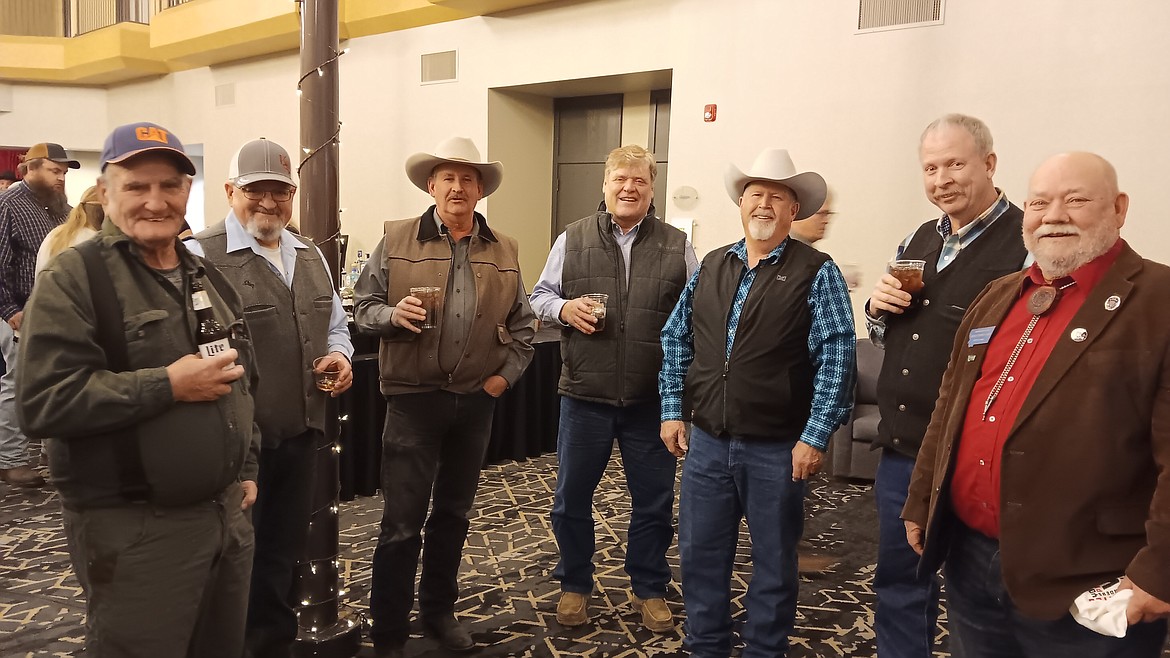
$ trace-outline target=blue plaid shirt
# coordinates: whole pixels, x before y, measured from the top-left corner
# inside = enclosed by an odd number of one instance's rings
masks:
[[[827,449],[829,437],[848,417],[852,409],[855,377],[856,334],[847,286],[836,264],[830,259],[818,270],[809,292],[808,303],[812,320],[808,340],[810,358],[816,370],[811,415],[800,437],[801,441],[822,451]],[[692,315],[694,294],[702,265],[690,279],[662,332],[664,358],[659,380],[662,420],[683,420],[683,393],[686,374],[694,358]],[[730,359],[742,310],[759,268],[748,269],[745,240],[741,240],[727,250],[745,264],[728,318],[728,336],[725,357]],[[759,263],[776,263],[789,240],[785,240]]]
[[[49,232],[64,221],[64,217],[53,217],[22,181],[0,194],[0,318],[7,320],[22,310],[31,292],[34,283],[36,257],[41,244]]]

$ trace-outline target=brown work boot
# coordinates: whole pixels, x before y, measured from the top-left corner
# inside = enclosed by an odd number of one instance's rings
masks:
[[[643,626],[648,630],[659,633],[667,632],[673,629],[675,625],[673,615],[666,603],[664,598],[641,599],[636,596],[631,596],[631,602],[635,610],[641,614]]]
[[[568,591],[562,593],[556,608],[556,619],[562,626],[573,627],[582,625],[589,621],[588,612],[589,595]]]
[[[22,487],[40,487],[45,484],[45,480],[39,473],[28,466],[29,465],[25,465],[7,469],[0,469],[0,480],[12,485]]]

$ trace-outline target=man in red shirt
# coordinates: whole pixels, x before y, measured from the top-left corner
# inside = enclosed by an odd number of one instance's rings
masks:
[[[952,631],[965,657],[1159,657],[1166,639],[1170,602],[1170,336],[1169,267],[1140,258],[1119,235],[1128,208],[1129,196],[1118,191],[1115,169],[1098,155],[1071,152],[1050,158],[1034,173],[1024,209],[1023,238],[1036,263],[1025,271],[993,281],[969,309],[960,327],[936,408],[917,459],[903,516],[908,543],[923,556],[920,572],[933,572],[944,559]],[[1131,589],[1125,637],[1107,637],[1078,624],[1069,607],[1080,593],[1120,578],[1122,589]]]

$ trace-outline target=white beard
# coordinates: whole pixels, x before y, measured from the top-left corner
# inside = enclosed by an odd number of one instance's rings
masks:
[[[755,240],[765,242],[771,239],[775,232],[777,225],[776,220],[768,221],[762,221],[753,218],[749,221],[748,230],[750,236]]]
[[[1067,276],[1106,252],[1114,245],[1119,237],[1119,231],[1107,225],[1100,225],[1090,230],[1081,233],[1075,248],[1061,252],[1045,247],[1035,233],[1026,234],[1024,240],[1026,248],[1032,253],[1045,278],[1051,280]]]
[[[277,240],[280,236],[283,230],[283,226],[278,223],[274,224],[267,224],[268,228],[261,228],[259,221],[254,219],[245,223],[244,227],[247,233],[261,242],[271,242]]]

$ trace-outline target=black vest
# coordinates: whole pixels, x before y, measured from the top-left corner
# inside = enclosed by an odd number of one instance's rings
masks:
[[[658,376],[662,362],[661,331],[687,282],[685,233],[649,215],[643,220],[631,248],[630,283],[627,289],[624,257],[613,236],[611,215],[604,211],[574,222],[566,229],[565,258],[562,270],[562,296],[570,300],[588,293],[608,293],[606,325],[603,331],[588,336],[571,327],[562,330],[561,349],[563,363],[558,392],[570,397],[621,406],[658,399]]]
[[[999,277],[1020,271],[1028,253],[1022,241],[1022,210],[1011,204],[1008,209],[972,243],[957,253],[954,261],[941,272],[937,272],[937,263],[943,242],[934,221],[924,223],[916,232],[901,258],[926,260],[920,305],[900,315],[886,315],[885,352],[877,392],[881,420],[875,446],[887,448],[909,457],[916,457],[935,405],[943,376],[951,355],[956,333],[966,309],[987,284]]]
[[[256,417],[264,446],[275,446],[282,440],[302,433],[309,428],[323,430],[325,394],[316,388],[311,363],[328,351],[328,338],[334,291],[319,254],[311,241],[297,237],[308,249],[297,249],[291,290],[272,269],[267,260],[249,249],[226,253],[226,229],[223,221],[196,235],[208,259],[215,264],[241,295],[244,303],[244,316],[253,342],[261,378],[256,393]]]
[[[808,341],[812,321],[807,299],[818,270],[830,257],[798,241],[789,239],[777,263],[761,261],[740,315],[730,360],[726,360],[727,324],[731,308],[745,264],[723,247],[707,254],[701,266],[693,300],[692,322],[695,356],[686,376],[686,401],[694,411],[693,423],[714,436],[786,441],[798,439],[810,415],[815,369],[809,354]]]

